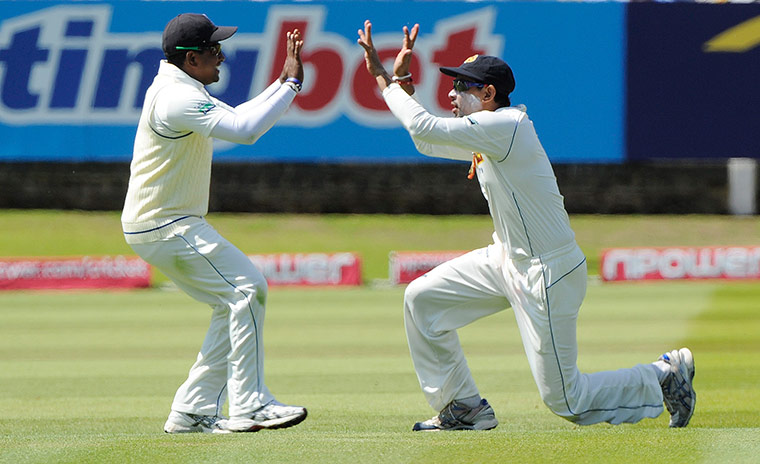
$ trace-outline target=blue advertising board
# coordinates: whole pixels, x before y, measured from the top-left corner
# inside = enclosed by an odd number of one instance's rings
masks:
[[[627,22],[628,36],[627,57],[627,160],[658,159],[711,159],[731,157],[760,157],[760,5],[646,4],[633,4],[628,7]]]
[[[376,44],[382,56],[393,57],[400,46],[403,25],[421,24],[413,68],[418,97],[431,112],[444,116],[451,115],[447,94],[452,82],[438,71],[439,66],[457,65],[474,53],[502,56],[513,67],[517,83],[512,102],[525,104],[549,155],[554,162],[622,162],[624,155],[624,5],[616,3],[406,2],[401,9],[398,2],[141,2],[135,1],[77,2],[4,1],[0,21],[0,161],[129,161],[143,97],[161,61],[161,32],[168,21],[181,12],[205,12],[216,24],[239,26],[238,33],[225,42],[221,81],[209,87],[212,94],[233,105],[255,96],[279,75],[283,58],[284,30],[298,25],[304,33],[305,86],[286,116],[252,147],[217,143],[215,159],[224,161],[385,162],[416,162],[428,159],[417,153],[409,137],[387,110],[364,66],[362,49],[356,44],[357,32],[365,19],[372,19]]]

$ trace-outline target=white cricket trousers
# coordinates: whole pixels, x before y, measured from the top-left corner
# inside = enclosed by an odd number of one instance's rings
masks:
[[[177,390],[171,410],[202,415],[220,415],[223,404],[225,387],[228,393],[230,416],[243,416],[254,411],[274,399],[264,382],[264,353],[262,337],[268,286],[264,277],[247,256],[225,239],[204,220],[200,219],[191,222],[187,228],[162,240],[131,246],[140,257],[160,270],[180,288],[196,300],[210,305],[212,309],[211,323],[195,362],[191,368],[187,379]]]
[[[404,314],[408,343],[420,384],[428,402],[438,412],[452,400],[469,397],[479,393],[466,362],[456,330],[478,319],[512,307],[531,369],[542,400],[556,414],[570,421],[583,425],[605,422],[616,424],[657,417],[663,411],[663,397],[656,373],[650,365],[638,365],[632,368],[588,374],[580,373],[577,367],[576,322],[580,306],[586,291],[587,270],[585,256],[574,243],[541,257],[518,260],[505,259],[498,244],[473,251],[445,263],[413,281],[406,289]]]

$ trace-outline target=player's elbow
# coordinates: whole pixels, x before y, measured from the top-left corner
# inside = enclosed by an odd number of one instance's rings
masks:
[[[412,118],[405,126],[410,135],[414,138],[426,142],[430,142],[437,137],[434,136],[438,132],[436,129],[436,118],[420,116]]]
[[[262,134],[255,133],[253,134],[248,134],[237,137],[232,142],[243,145],[252,145],[260,138]]]
[[[223,141],[235,144],[242,145],[252,145],[255,141],[255,139],[248,137],[245,138],[241,137],[228,137],[226,138],[219,138],[219,140],[223,140]]]
[[[420,139],[422,135],[422,132],[418,126],[414,125],[407,126],[407,130],[411,137],[415,138],[416,139]]]
[[[426,137],[430,134],[430,128],[426,125],[419,122],[413,122],[407,126],[407,130],[411,137],[424,141]]]

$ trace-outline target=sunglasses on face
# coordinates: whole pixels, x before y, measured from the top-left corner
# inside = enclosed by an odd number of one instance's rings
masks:
[[[483,88],[485,84],[467,81],[459,79],[455,79],[453,82],[453,88],[458,92],[465,92],[471,88],[475,87],[479,89]]]
[[[222,48],[221,44],[217,43],[209,46],[201,47],[196,46],[190,47],[176,46],[175,48],[178,50],[187,50],[200,51],[209,50],[213,56],[218,57],[222,52]]]

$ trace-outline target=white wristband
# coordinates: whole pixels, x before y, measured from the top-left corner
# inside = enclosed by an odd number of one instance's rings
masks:
[[[412,81],[412,75],[413,74],[409,73],[407,75],[401,76],[396,76],[394,75],[391,79],[392,82],[401,83],[411,83]]]

